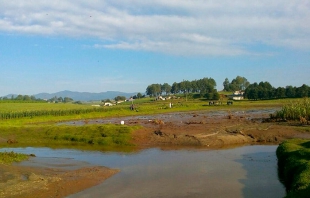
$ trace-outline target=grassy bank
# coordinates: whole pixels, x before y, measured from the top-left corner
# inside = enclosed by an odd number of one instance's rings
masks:
[[[0,143],[0,147],[24,147],[28,146],[37,147],[57,147],[57,145],[61,147],[80,146],[106,146],[111,147],[130,146],[130,142],[131,138],[130,133],[138,127],[134,127],[119,125],[114,125],[109,124],[105,125],[95,125],[73,126],[40,125],[22,126],[18,126],[14,127],[10,126],[0,126],[1,136],[2,142]]]
[[[296,197],[303,198],[309,197],[310,193],[310,140],[305,140],[296,139],[294,140],[290,140],[286,141],[279,145],[277,152],[278,162],[279,176],[281,180],[286,187],[287,191],[287,198],[292,198]]]
[[[28,159],[29,157],[28,155],[16,153],[14,152],[0,152],[0,164],[10,164],[14,162],[18,162]]]

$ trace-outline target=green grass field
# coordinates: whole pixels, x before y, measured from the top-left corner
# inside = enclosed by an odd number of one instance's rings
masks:
[[[129,109],[131,102],[125,102],[115,106],[109,107],[94,107],[89,104],[54,103],[0,103],[0,125],[22,125],[31,123],[48,122],[56,122],[66,120],[84,119],[127,116],[164,113],[178,111],[212,110],[240,109],[255,108],[280,107],[285,104],[289,103],[290,100],[275,100],[253,101],[243,100],[245,101],[234,101],[234,104],[230,106],[226,105],[227,100],[222,101],[223,104],[218,106],[209,106],[209,101],[200,99],[190,99],[186,100],[185,98],[163,101],[154,101],[154,99],[146,98],[142,99],[136,100],[133,103],[137,109],[134,112]],[[173,108],[169,108],[169,103],[172,103]]]

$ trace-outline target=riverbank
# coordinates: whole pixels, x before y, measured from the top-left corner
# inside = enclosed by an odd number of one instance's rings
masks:
[[[98,126],[108,123],[119,125],[123,120],[125,127],[142,126],[136,130],[131,132],[131,138],[130,143],[134,149],[142,149],[156,147],[180,147],[189,146],[199,148],[203,148],[214,149],[245,144],[279,144],[285,140],[298,137],[301,138],[310,138],[308,129],[293,123],[281,122],[267,122],[270,113],[274,112],[274,109],[253,109],[242,111],[205,111],[183,112],[176,112],[163,114],[131,117],[121,117],[105,119],[100,119],[84,121],[72,121],[68,123],[61,123],[73,127],[82,125],[87,129],[87,125]],[[85,168],[73,170],[28,168],[17,166],[2,166],[4,175],[0,178],[15,178],[14,180],[2,179],[0,184],[4,186],[3,197],[16,197],[15,190],[9,187],[14,186],[24,185],[26,190],[19,194],[21,198],[27,197],[27,191],[30,197],[31,192],[41,193],[40,197],[47,197],[48,193],[57,192],[51,195],[55,197],[63,197],[69,194],[72,194],[100,183],[117,172],[117,170],[109,169],[102,167]],[[6,185],[13,181],[13,185]],[[5,174],[11,175],[10,177],[6,177]],[[18,147],[18,143],[13,145]]]
[[[304,127],[295,122],[277,122],[269,120],[269,114],[276,110],[270,109],[254,109],[243,111],[221,111],[207,112],[201,111],[185,113],[174,113],[128,119],[125,123],[129,125],[138,124],[144,127],[133,132],[132,137],[132,143],[141,147],[174,146],[201,146],[211,148],[219,148],[241,144],[280,144],[282,141],[293,138],[310,138],[309,127]]]
[[[91,187],[97,185],[118,172],[120,170],[111,169],[104,167],[85,167],[74,170],[70,170],[45,168],[36,168],[32,167],[4,165],[0,163],[0,197],[11,198],[31,198],[36,197],[40,198],[47,197],[64,197]]]
[[[277,150],[277,154],[279,171],[279,175],[287,190],[287,198],[295,197],[304,198],[309,197],[310,191],[310,181],[309,177],[310,173],[310,140],[293,139],[295,140],[289,140],[284,142],[280,144]]]

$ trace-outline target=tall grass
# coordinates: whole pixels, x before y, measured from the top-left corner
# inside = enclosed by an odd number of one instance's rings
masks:
[[[304,99],[292,102],[283,106],[282,109],[276,112],[275,115],[276,118],[280,118],[286,120],[299,120],[302,118],[303,118],[309,121],[310,119],[310,102],[309,98],[304,98]]]

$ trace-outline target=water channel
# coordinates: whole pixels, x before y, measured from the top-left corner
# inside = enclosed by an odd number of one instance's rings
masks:
[[[34,153],[38,156],[20,164],[20,165],[47,167],[66,168],[70,169],[88,166],[98,165],[120,169],[120,172],[110,178],[101,184],[72,195],[67,198],[75,198],[110,197],[116,198],[173,197],[215,197],[276,198],[285,197],[285,188],[279,181],[277,173],[277,159],[275,153],[277,145],[256,145],[254,146],[244,146],[236,148],[217,150],[186,149],[170,150],[155,148],[132,153],[112,152],[86,151],[63,149],[37,148],[12,148],[0,149],[0,151],[11,151],[29,154]]]

